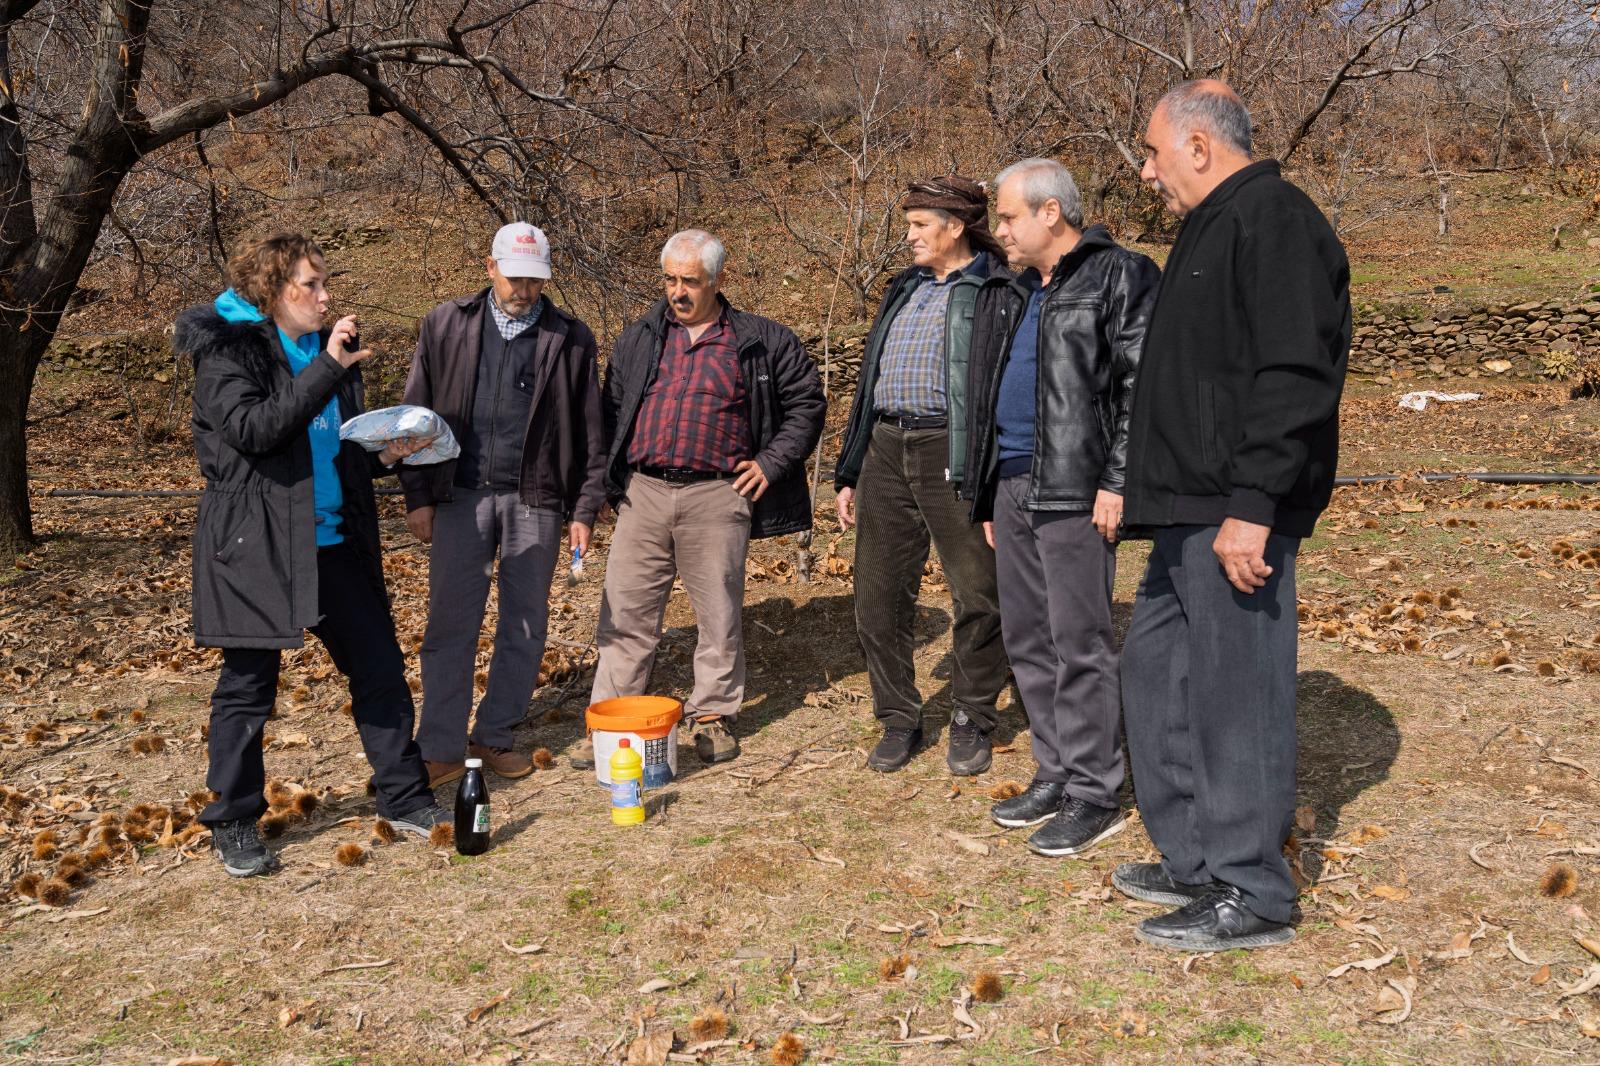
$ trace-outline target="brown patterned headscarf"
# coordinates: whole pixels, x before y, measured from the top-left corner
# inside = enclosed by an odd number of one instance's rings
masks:
[[[987,192],[982,184],[960,176],[948,175],[910,184],[901,206],[902,210],[932,209],[946,212],[964,224],[964,233],[974,251],[986,251],[1004,262],[1005,256],[998,242],[989,230]]]

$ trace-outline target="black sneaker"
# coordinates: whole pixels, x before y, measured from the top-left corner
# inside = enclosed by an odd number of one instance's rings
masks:
[[[1027,845],[1034,853],[1050,857],[1071,856],[1085,851],[1097,843],[1121,831],[1125,824],[1125,817],[1120,807],[1100,807],[1079,799],[1068,796],[1062,800],[1058,814],[1027,840]]]
[[[439,824],[454,825],[453,816],[436,803],[430,803],[403,816],[390,819],[391,825],[398,831],[420,837],[425,840],[429,838],[434,827]]]
[[[1044,782],[1035,780],[1020,794],[995,804],[991,809],[991,818],[998,825],[1009,828],[1032,826],[1054,818],[1060,809],[1064,795],[1064,784],[1057,782]]]
[[[279,862],[266,846],[260,837],[255,819],[241,819],[220,823],[211,827],[213,849],[229,876],[242,878],[270,873],[280,868]]]
[[[922,739],[922,730],[896,727],[885,728],[883,736],[868,757],[867,766],[871,769],[882,772],[894,772],[906,765],[918,749]]]
[[[1272,922],[1257,916],[1244,905],[1239,889],[1230,885],[1224,885],[1168,914],[1146,919],[1135,926],[1135,937],[1144,943],[1163,948],[1186,952],[1209,952],[1267,947],[1289,943],[1294,937],[1294,929],[1289,924]]]
[[[951,774],[958,776],[968,776],[980,774],[988,770],[992,762],[992,747],[990,739],[963,711],[958,710],[952,718],[949,729],[947,764]]]
[[[1187,884],[1176,881],[1169,876],[1161,863],[1122,863],[1115,868],[1112,875],[1112,886],[1125,895],[1141,901],[1180,907],[1224,887],[1218,882],[1212,881],[1201,884]]]

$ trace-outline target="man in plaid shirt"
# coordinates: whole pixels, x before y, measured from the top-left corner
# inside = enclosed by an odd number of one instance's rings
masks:
[[[617,509],[617,525],[609,552],[597,639],[599,659],[590,702],[645,692],[660,636],[662,620],[675,577],[680,579],[695,611],[698,629],[693,688],[685,710],[696,752],[706,764],[734,759],[740,749],[730,727],[743,703],[745,675],[742,618],[745,560],[750,539],[808,530],[813,516],[803,465],[821,436],[826,404],[814,363],[791,331],[776,322],[734,309],[720,293],[725,250],[718,239],[703,230],[687,230],[670,237],[661,254],[665,298],[621,334],[607,369],[601,404],[609,446],[605,489]],[[592,766],[593,747],[587,742],[573,755],[573,765]]]

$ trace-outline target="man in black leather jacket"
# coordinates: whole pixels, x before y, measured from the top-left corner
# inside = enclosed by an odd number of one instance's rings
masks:
[[[1027,841],[1033,852],[1052,857],[1077,854],[1119,831],[1125,822],[1117,794],[1125,774],[1117,727],[1121,710],[1111,603],[1131,396],[1160,271],[1150,259],[1119,247],[1102,225],[1085,228],[1079,192],[1066,166],[1050,159],[1026,159],[1001,172],[996,181],[997,234],[1018,277],[988,281],[978,294],[971,345],[968,479],[963,487],[995,553],[1004,643],[1028,715],[1038,770],[1026,792],[997,804],[990,814],[1003,827],[1042,825]]]

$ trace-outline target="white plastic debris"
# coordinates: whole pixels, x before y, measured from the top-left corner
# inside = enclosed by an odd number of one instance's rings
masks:
[[[356,442],[369,451],[381,451],[387,444],[406,438],[420,438],[431,441],[427,446],[402,460],[409,465],[424,465],[442,462],[457,457],[460,451],[458,443],[445,420],[430,408],[414,405],[398,405],[368,412],[347,421],[341,426],[339,438]]]
[[[1480,399],[1481,395],[1477,393],[1442,393],[1430,390],[1405,393],[1397,402],[1401,408],[1419,411],[1425,410],[1430,400],[1445,403],[1474,401]]]

